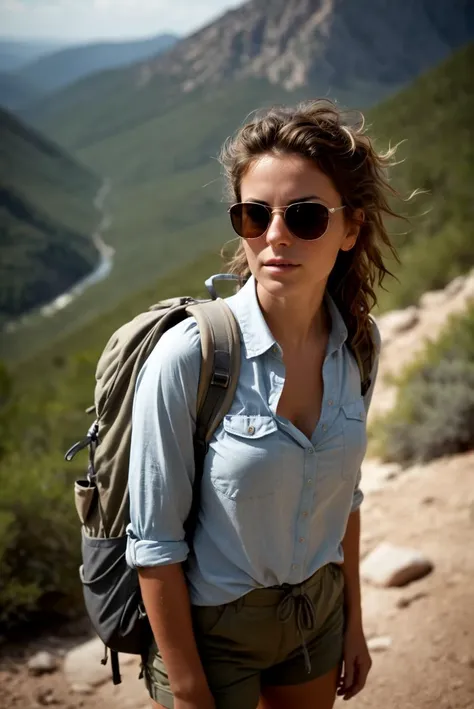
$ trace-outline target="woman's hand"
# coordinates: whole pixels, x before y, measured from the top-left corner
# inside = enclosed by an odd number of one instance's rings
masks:
[[[200,683],[191,691],[185,691],[182,695],[178,689],[174,695],[174,709],[215,709],[215,702],[208,686],[207,683]]]
[[[369,653],[361,622],[347,627],[344,640],[344,664],[337,692],[338,695],[343,697],[344,701],[349,700],[361,691],[365,685],[368,674],[372,665],[372,661]]]
[[[187,700],[185,699],[174,699],[174,709],[215,709],[215,703],[213,698],[210,692],[198,697],[193,697],[195,698]]]

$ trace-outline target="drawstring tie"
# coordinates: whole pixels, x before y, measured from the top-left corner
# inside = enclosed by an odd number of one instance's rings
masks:
[[[279,603],[277,609],[277,617],[281,622],[286,623],[294,616],[296,617],[296,624],[301,640],[305,665],[308,674],[311,673],[311,662],[305,639],[305,631],[310,631],[314,630],[316,622],[316,617],[314,607],[310,598],[298,585],[290,589],[283,597]]]

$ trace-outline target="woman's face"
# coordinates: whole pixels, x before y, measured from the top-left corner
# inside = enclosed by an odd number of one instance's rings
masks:
[[[275,297],[298,296],[303,301],[323,291],[340,249],[349,250],[355,243],[360,228],[344,218],[344,209],[330,214],[328,229],[322,237],[313,241],[305,241],[293,236],[286,226],[282,212],[274,213],[267,232],[259,237],[243,241],[249,267],[260,287]],[[341,197],[328,176],[309,160],[300,156],[274,156],[269,154],[255,160],[242,179],[241,186],[241,202],[261,202],[272,208],[287,206],[294,202],[317,200],[330,207],[342,207]],[[279,267],[270,263],[272,259],[283,259],[291,265]],[[355,215],[359,218],[364,215]]]

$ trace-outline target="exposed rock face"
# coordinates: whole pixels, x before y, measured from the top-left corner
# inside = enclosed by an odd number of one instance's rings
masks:
[[[389,312],[376,318],[382,339],[382,349],[379,370],[372,403],[369,412],[369,421],[391,409],[395,402],[396,388],[390,381],[391,377],[396,375],[423,350],[427,341],[435,341],[445,326],[450,316],[464,311],[470,301],[474,301],[474,270],[465,275],[457,277],[442,290],[424,293],[417,306],[411,306],[405,310]]]
[[[442,59],[452,50],[469,41],[474,35],[474,7],[469,0],[421,0],[405,2],[401,12],[399,0],[361,0],[357,3],[349,0],[251,0],[178,44],[164,55],[142,64],[139,69],[139,84],[146,84],[156,75],[168,76],[179,83],[183,91],[242,78],[264,78],[289,90],[306,86],[354,90],[354,84],[364,91],[364,86],[384,86],[389,90],[401,85]]]

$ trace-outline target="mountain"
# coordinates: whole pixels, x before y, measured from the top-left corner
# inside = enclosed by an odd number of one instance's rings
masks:
[[[15,71],[30,62],[45,54],[58,50],[68,44],[60,41],[48,40],[16,40],[4,37],[0,37],[0,66],[2,71],[6,72]]]
[[[56,91],[90,74],[101,71],[120,67],[152,57],[166,51],[176,43],[178,38],[174,35],[168,34],[163,34],[149,39],[123,42],[109,42],[93,43],[69,47],[42,57],[28,64],[15,74],[15,78],[19,81],[35,86],[38,93],[48,93]]]
[[[307,94],[328,96],[358,107],[373,104],[390,95],[474,37],[474,3],[470,0],[405,0],[402,13],[398,0],[281,0],[254,0],[224,14],[221,18],[180,42],[171,50],[156,58],[147,60],[125,70],[91,77],[33,106],[25,116],[69,148],[85,148],[121,131],[135,129],[179,104],[183,97],[195,96],[200,91],[222,90],[236,82],[257,81],[278,90],[283,98],[292,91],[303,91]]]
[[[50,347],[62,331],[78,330],[75,344],[105,341],[107,331],[163,295],[188,291],[188,285],[221,268],[217,254],[221,245],[232,237],[221,193],[219,166],[213,158],[223,138],[232,131],[251,109],[269,100],[268,84],[245,81],[207,98],[196,98],[147,124],[144,128],[105,142],[80,153],[90,164],[101,165],[103,174],[123,176],[114,183],[113,200],[114,229],[106,238],[116,249],[114,268],[107,281],[99,284],[50,320],[40,319],[29,328],[3,339],[3,355],[11,360],[23,357],[25,352]],[[391,170],[392,183],[405,196],[418,187],[428,193],[395,208],[411,215],[411,224],[389,224],[403,265],[389,264],[401,281],[388,281],[389,294],[380,291],[382,309],[402,307],[417,302],[421,292],[442,287],[451,279],[474,266],[474,251],[472,247],[472,185],[474,181],[474,99],[470,77],[474,59],[474,47],[472,43],[365,115],[380,150],[404,140],[399,149],[399,163]],[[87,330],[80,329],[90,322]]]
[[[21,108],[34,101],[39,99],[40,94],[32,85],[25,80],[21,79],[10,73],[4,72],[0,72],[0,105],[7,109],[14,110]]]
[[[93,201],[101,183],[94,174],[52,143],[24,124],[6,110],[0,110],[0,326],[29,310],[50,301],[90,272],[99,259],[97,249],[90,236],[100,218]]]

